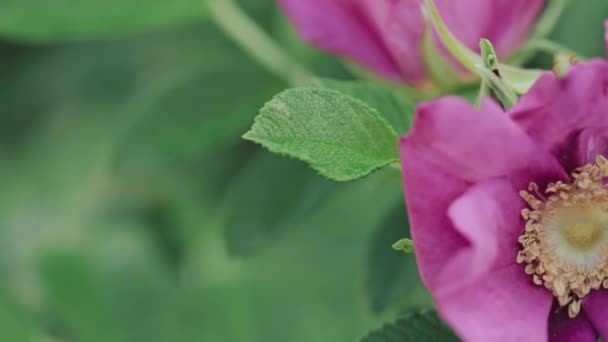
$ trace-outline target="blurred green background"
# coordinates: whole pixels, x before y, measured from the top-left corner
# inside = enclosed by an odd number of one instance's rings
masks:
[[[236,23],[218,24],[217,14],[207,9],[203,0],[145,1],[0,0],[0,286],[0,341],[70,342],[75,341],[239,341],[270,342],[353,341],[408,310],[433,306],[417,276],[413,257],[392,251],[391,244],[408,234],[398,171],[390,169],[350,184],[334,184],[319,177],[303,163],[273,155],[239,138],[251,125],[258,109],[275,94],[289,86],[281,75],[272,74],[227,36],[223,29]],[[341,79],[353,78],[341,61],[307,47],[297,38],[272,0],[241,0],[238,5],[300,63],[318,76]],[[608,16],[608,2],[592,0],[572,4],[554,32],[554,39],[588,56],[603,55],[603,19]],[[551,60],[542,55],[533,63],[546,67]]]

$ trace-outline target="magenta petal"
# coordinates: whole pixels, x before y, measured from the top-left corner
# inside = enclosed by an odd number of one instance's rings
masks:
[[[426,70],[419,47],[421,43],[424,29],[424,25],[421,14],[419,1],[415,1],[357,0],[353,0],[362,8],[362,12],[380,34],[378,36],[392,58],[404,79],[411,83],[420,83],[426,79]]]
[[[574,65],[566,77],[561,80],[551,73],[544,74],[527,94],[523,96],[516,106],[511,110],[510,115],[532,138],[546,149],[557,155],[571,135],[575,134],[584,129],[596,127],[608,127],[608,121],[608,63],[602,60],[593,60],[589,62]]]
[[[418,106],[413,128],[410,134],[400,141],[402,146],[409,144],[421,145],[426,158],[433,158],[434,168],[443,173],[452,174],[468,182],[475,182],[495,177],[510,176],[518,190],[526,187],[530,181],[539,181],[538,178],[559,179],[567,177],[556,158],[544,151],[534,142],[495,104],[489,100],[484,101],[482,110],[478,110],[463,99],[456,97],[444,97]],[[404,169],[418,162],[402,152],[401,156]]]
[[[583,300],[582,305],[586,314],[596,331],[598,331],[604,340],[608,340],[608,291],[604,290],[596,290],[587,295]]]
[[[421,47],[424,25],[420,9],[423,0],[277,0],[299,32],[306,40],[324,50],[347,57],[369,68],[386,77],[405,81],[417,85],[423,85],[427,78]],[[493,41],[499,55],[506,57],[515,51],[525,37],[545,0],[436,0],[437,6],[447,26],[468,47],[477,50],[480,38],[488,38]],[[444,50],[448,57],[453,57]]]
[[[437,280],[441,270],[446,261],[451,259],[455,252],[467,247],[468,243],[452,226],[450,219],[446,215],[448,206],[467,189],[468,183],[451,175],[445,173],[435,167],[433,160],[428,158],[425,146],[412,143],[402,140],[401,147],[405,191],[412,236],[415,246],[417,263],[422,280],[431,291],[435,290],[439,283]]]
[[[411,225],[411,229],[422,279],[432,292],[439,286],[443,286],[441,274],[445,264],[464,248],[472,243],[465,232],[456,230],[447,216],[448,207],[474,183],[498,177],[508,177],[515,185],[513,193],[526,187],[529,182],[544,177],[555,180],[565,176],[563,169],[553,156],[541,150],[491,101],[486,101],[481,112],[460,98],[448,97],[422,104],[418,107],[413,129],[409,135],[401,139],[400,148],[404,185]],[[515,199],[517,205],[521,205],[520,199]],[[487,260],[490,267],[494,260]]]
[[[548,317],[553,298],[546,289],[533,285],[520,266],[514,264],[503,268],[494,270],[469,288],[452,293],[448,296],[436,298],[438,309],[441,315],[464,341],[473,342],[499,341],[504,342],[529,342],[548,341]]]
[[[440,314],[464,340],[473,342],[490,341],[547,341],[548,315],[553,299],[552,295],[542,287],[535,286],[525,273],[522,266],[515,263],[515,255],[518,249],[517,238],[522,227],[519,212],[521,201],[508,180],[490,180],[474,186],[452,204],[448,212],[456,230],[469,240],[468,244],[459,244],[460,240],[450,241],[451,229],[434,235],[434,244],[429,234],[434,234],[438,231],[419,232],[414,237],[416,252],[421,269],[427,266],[428,256],[420,247],[428,251],[444,253],[446,259],[434,265],[437,273],[431,288]],[[458,249],[453,250],[445,249],[451,241]],[[421,246],[419,236],[428,238]],[[415,198],[415,203],[422,203],[422,199]],[[412,222],[412,228],[419,227],[416,222]],[[447,183],[441,182],[438,187]],[[429,229],[436,228],[430,225]]]
[[[468,242],[467,246],[456,251],[450,260],[444,260],[444,266],[438,279],[442,286],[436,290],[436,295],[443,295],[451,291],[455,291],[478,279],[497,268],[514,265],[519,248],[518,239],[524,224],[519,212],[526,205],[507,179],[497,179],[483,182],[468,189],[466,193],[454,201],[448,209],[448,215],[452,222],[454,229],[462,235]],[[522,276],[529,281],[528,277],[520,269]]]
[[[583,165],[596,162],[597,155],[608,156],[608,127],[599,127],[597,128],[590,128],[582,131],[578,137],[577,148],[578,150],[576,155],[579,165]]]
[[[515,52],[527,35],[537,16],[544,4],[545,0],[494,0],[490,1],[480,0],[487,3],[491,3],[493,7],[491,14],[491,19],[483,37],[489,39],[493,44],[499,57],[505,58]]]
[[[534,286],[518,265],[511,265],[494,271],[478,281],[472,286],[459,292],[455,292],[448,296],[436,298],[438,310],[441,315],[464,341],[473,342],[499,341],[504,342],[528,342],[547,341],[548,335],[548,318],[553,298],[549,292],[542,287]]]
[[[546,341],[548,334],[548,316],[553,300],[552,294],[542,287],[534,285],[524,271],[523,266],[516,264],[515,260],[518,247],[517,239],[523,228],[519,212],[523,204],[507,180],[491,180],[476,185],[455,201],[448,211],[457,230],[469,239],[471,245],[462,249],[447,262],[440,279],[441,283],[433,293],[440,314],[454,329],[460,337],[467,341]]]
[[[573,319],[568,317],[567,308],[561,308],[557,313],[552,312],[549,319],[549,342],[597,342],[598,338],[598,334],[595,332],[594,328],[584,312],[579,313],[579,315]]]
[[[479,39],[488,38],[493,44],[499,56],[506,57],[515,52],[528,33],[545,1],[543,0],[470,0],[464,1],[444,0],[436,0],[437,7],[448,28],[468,47],[474,50],[479,51]]]
[[[350,0],[279,0],[279,3],[298,31],[307,41],[326,51],[351,58],[361,64],[366,66],[387,77],[395,79],[401,77],[399,72],[373,28],[363,19],[359,10]]]

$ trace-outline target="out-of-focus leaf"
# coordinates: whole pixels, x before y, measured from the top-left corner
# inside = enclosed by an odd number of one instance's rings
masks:
[[[608,16],[608,2],[601,0],[590,0],[586,1],[571,1],[567,8],[558,22],[551,36],[552,39],[577,52],[585,56],[600,56],[604,57],[605,53],[604,42],[604,21]]]
[[[449,342],[455,342],[459,341],[458,339],[440,319],[434,311],[425,311],[411,314],[379,329],[370,333],[367,337],[363,338],[360,342]]]
[[[226,217],[225,222],[225,231],[228,250],[232,255],[251,255],[274,240],[293,229],[308,216],[313,214],[315,210],[324,204],[329,193],[337,186],[329,181],[320,177],[304,165],[296,161],[287,159],[261,150],[257,156],[245,167],[235,179],[227,193],[224,203]]]
[[[226,39],[212,25],[206,24],[172,32],[147,35],[111,42],[74,44],[64,47],[31,50],[20,62],[14,62],[11,70],[3,70],[11,87],[4,88],[0,95],[2,105],[2,128],[11,133],[11,121],[24,121],[20,139],[0,138],[1,148],[16,155],[30,157],[33,148],[43,158],[71,153],[65,146],[67,137],[85,129],[78,126],[108,126],[108,132],[99,129],[83,134],[76,146],[86,146],[86,140],[105,143],[112,152],[108,158],[120,175],[132,175],[139,178],[160,175],[172,170],[191,166],[203,159],[206,154],[227,144],[237,144],[240,140],[239,135],[250,122],[254,114],[251,109],[260,106],[266,98],[280,89],[281,83],[261,71],[241,54],[239,49]],[[78,156],[71,155],[72,165],[78,164]],[[55,147],[59,151],[50,153]]]
[[[319,88],[296,88],[281,93],[263,107],[251,130],[245,134],[244,138],[259,143],[273,152],[288,155],[307,162],[322,175],[335,181],[348,181],[363,177],[374,171],[398,160],[397,145],[398,135],[378,112],[364,103],[334,90]]]
[[[179,321],[174,292],[176,288],[170,278],[157,250],[140,227],[132,225],[114,224],[115,228],[92,233],[81,249],[65,247],[48,252],[42,263],[40,268],[44,285],[48,296],[50,313],[56,317],[57,323],[63,334],[84,341],[131,341],[135,340],[160,341],[184,340],[180,336]]]
[[[165,93],[143,114],[146,119],[137,124],[120,147],[118,160],[121,171],[132,173],[160,174],[178,166],[182,166],[228,144],[235,144],[239,136],[247,127],[254,113],[251,109],[258,107],[270,96],[282,89],[282,83],[267,74],[252,63],[231,61],[212,70],[204,70],[186,78],[183,83]],[[223,50],[225,54],[235,54],[235,49],[228,45]]]
[[[20,62],[13,62],[3,74],[6,81],[12,83],[0,95],[3,105],[2,111],[11,117],[28,117],[43,116],[44,121],[50,116],[60,116],[69,123],[72,117],[99,116],[105,120],[122,120],[122,128],[146,143],[153,137],[159,138],[161,154],[180,149],[174,146],[190,142],[194,139],[217,142],[217,137],[235,136],[234,131],[224,132],[228,128],[238,131],[251,116],[251,111],[239,121],[234,115],[244,115],[245,96],[256,98],[250,106],[260,105],[265,97],[281,88],[281,84],[267,87],[275,79],[265,75],[240,53],[239,49],[210,24],[187,27],[177,31],[142,35],[123,40],[94,43],[83,43],[51,48],[30,49]],[[150,125],[140,128],[134,125],[138,120],[155,122],[162,127],[167,127],[170,119],[179,122],[186,122],[193,132],[175,137],[175,129],[168,129],[166,134],[175,138],[177,143],[165,136],[154,135]],[[252,81],[242,81],[242,94],[237,88],[232,87],[240,101],[224,101],[223,93],[208,84],[217,84],[219,88],[228,88],[220,82],[233,84],[228,77],[218,77],[224,73],[229,76],[259,79],[255,87],[251,85]],[[214,128],[215,133],[208,138],[200,128],[207,126]],[[45,131],[49,128],[48,122],[42,122],[42,127],[35,127]],[[209,124],[208,120],[224,120],[214,125]],[[229,127],[230,122],[235,122],[237,129]],[[174,148],[164,147],[173,141]]]
[[[53,1],[35,0],[9,0],[0,2],[0,34],[12,38],[30,41],[56,41],[111,36],[174,26],[182,23],[197,21],[205,16],[205,1],[191,0],[158,1],[128,0],[123,1],[115,0],[100,1],[88,0],[57,0]]]
[[[305,217],[276,243],[271,244],[253,258],[230,258],[224,250],[216,248],[211,242],[218,237],[207,237],[199,240],[196,248],[192,248],[184,274],[190,280],[188,284],[207,283],[199,301],[206,304],[191,313],[191,320],[196,321],[199,334],[193,335],[203,341],[247,341],[256,342],[283,341],[287,338],[291,342],[330,341],[353,341],[381,323],[379,319],[370,315],[364,295],[364,275],[361,269],[367,259],[366,249],[374,229],[394,204],[395,198],[401,196],[398,171],[387,169],[359,181],[336,186],[324,205]],[[198,219],[193,218],[193,225],[197,223]]]
[[[400,238],[409,235],[409,224],[403,200],[401,198],[382,223],[378,226],[377,231],[372,241],[371,252],[366,275],[366,290],[372,310],[376,313],[380,313],[391,307],[400,309],[421,308],[429,308],[432,304],[430,296],[420,281],[414,255],[407,255],[392,248],[392,244]]]
[[[107,212],[107,208],[130,201],[139,203],[142,212],[150,213],[150,206],[174,208],[188,200],[203,208],[217,198],[232,173],[224,167],[238,170],[239,164],[220,152],[232,151],[228,147],[242,143],[239,133],[249,124],[255,113],[245,107],[256,108],[269,96],[281,87],[280,83],[256,70],[255,66],[241,66],[249,61],[212,26],[204,24],[177,31],[146,35],[118,41],[81,43],[55,47],[25,48],[22,57],[10,63],[11,68],[0,64],[0,74],[10,86],[0,89],[1,116],[0,131],[10,132],[12,120],[24,120],[18,139],[0,138],[1,161],[0,178],[3,194],[0,199],[0,274],[5,285],[15,291],[15,296],[35,308],[40,306],[39,282],[33,281],[32,266],[48,245],[77,241],[89,232],[91,223]],[[239,97],[238,101],[224,96],[221,90],[205,90],[195,99],[197,90],[213,82],[226,88],[239,83],[234,80],[220,80],[217,71],[236,77],[254,77],[256,81],[242,81],[243,87],[233,86],[231,95]],[[170,234],[182,234],[182,228],[169,222]],[[187,239],[177,236],[171,238],[173,246]],[[144,139],[149,130],[155,138]]]
[[[13,307],[7,304],[3,297],[3,299],[0,303],[0,340],[5,341],[28,342],[32,340],[34,327],[31,324],[27,317]]]
[[[406,98],[404,94],[399,94],[394,91],[369,82],[357,81],[344,81],[325,79],[321,79],[321,85],[328,88],[334,89],[340,92],[351,96],[364,102],[379,112],[388,122],[399,135],[404,134],[409,130],[414,113],[414,104]]]

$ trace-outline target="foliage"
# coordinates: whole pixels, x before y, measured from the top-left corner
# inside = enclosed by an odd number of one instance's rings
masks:
[[[456,337],[439,319],[435,312],[422,312],[420,313],[414,313],[404,317],[391,324],[386,325],[380,329],[372,332],[366,337],[361,340],[361,342],[395,342],[434,341],[438,342],[459,341]]]
[[[259,143],[273,152],[284,154],[306,161],[323,176],[338,181],[348,181],[363,177],[375,170],[394,162],[398,161],[397,144],[398,135],[388,124],[377,111],[360,101],[333,90],[318,88],[298,88],[285,91],[264,106],[251,130],[245,134],[244,138]]]
[[[409,236],[398,165],[396,141],[411,128],[417,98],[406,97],[402,88],[372,80],[358,80],[338,58],[314,50],[297,38],[273,0],[241,0],[238,4],[273,41],[309,73],[319,77],[314,84],[291,85],[278,73],[267,69],[227,36],[202,1],[8,1],[0,2],[0,75],[5,86],[0,89],[0,278],[0,340],[46,342],[97,341],[353,341],[369,334],[363,341],[452,340],[453,336],[430,309],[433,302],[418,277],[414,255],[393,250],[390,245]],[[595,0],[577,4],[564,14],[552,38],[590,56],[603,54],[601,21],[608,13],[604,1]],[[411,313],[379,330],[374,330],[405,312]],[[549,65],[542,55],[532,60],[535,66]],[[340,185],[318,175],[334,180],[355,182]],[[240,138],[256,121],[245,137],[260,144]],[[290,158],[269,154],[268,149]]]

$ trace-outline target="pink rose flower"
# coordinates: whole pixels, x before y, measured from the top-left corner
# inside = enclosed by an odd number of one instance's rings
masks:
[[[279,0],[279,3],[304,39],[324,50],[349,58],[389,79],[404,81],[416,86],[423,86],[428,80],[421,50],[424,28],[424,24],[420,8],[423,0]],[[449,29],[468,47],[477,51],[480,39],[487,38],[493,43],[499,56],[503,59],[515,51],[526,36],[545,0],[435,0],[440,12]],[[442,49],[445,56],[452,60],[448,52]],[[440,46],[439,39],[435,43]]]
[[[418,265],[423,280],[433,296],[439,313],[461,338],[467,341],[560,341],[597,342],[598,335],[608,340],[608,187],[605,182],[608,172],[608,112],[608,62],[600,59],[574,65],[563,80],[550,73],[545,73],[528,93],[506,114],[492,100],[485,100],[480,110],[457,97],[447,97],[419,105],[411,133],[401,139],[400,146],[404,185]]]

